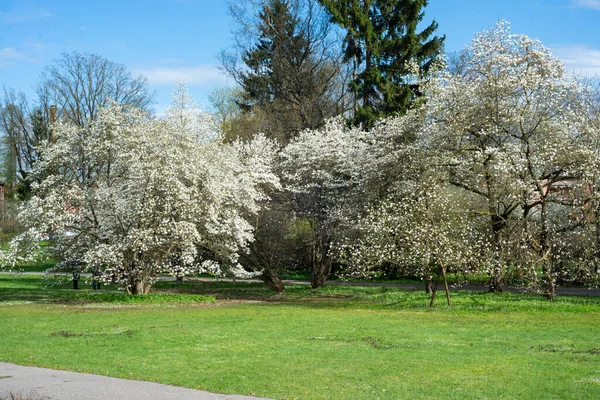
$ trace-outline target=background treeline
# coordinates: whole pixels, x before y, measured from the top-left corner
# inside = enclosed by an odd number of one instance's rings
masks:
[[[238,85],[212,92],[213,116],[220,132],[214,139],[235,146],[263,137],[278,144],[276,157],[269,161],[281,184],[261,188],[266,193],[251,219],[253,236],[237,261],[242,268],[257,274],[273,291],[285,290],[280,277],[291,271],[309,271],[313,288],[322,286],[331,274],[348,277],[415,277],[424,279],[426,290],[431,291],[434,281],[454,272],[464,277],[485,276],[491,292],[501,292],[508,281],[541,288],[552,299],[559,283],[597,284],[599,275],[600,231],[598,191],[600,154],[599,94],[597,81],[579,79],[566,73],[564,65],[536,40],[513,34],[504,22],[478,35],[462,53],[443,55],[444,36],[437,35],[437,23],[424,24],[425,0],[244,0],[231,3],[235,42],[221,54],[222,68]],[[38,99],[32,104],[22,95],[6,87],[0,110],[0,126],[5,134],[4,176],[9,198],[27,200],[45,173],[31,175],[46,143],[52,141],[54,120],[86,131],[108,103],[148,111],[153,99],[143,78],[133,78],[124,67],[92,54],[67,54],[46,68],[38,87]],[[3,230],[14,217],[6,213]]]

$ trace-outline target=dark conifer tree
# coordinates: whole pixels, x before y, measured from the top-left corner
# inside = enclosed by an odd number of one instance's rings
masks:
[[[243,95],[240,107],[247,111],[259,111],[264,115],[267,125],[262,129],[265,133],[285,144],[301,130],[318,128],[324,123],[325,119],[338,113],[337,97],[333,96],[335,80],[339,73],[334,59],[330,60],[323,47],[327,36],[327,28],[320,26],[315,15],[304,15],[298,11],[298,5],[290,0],[265,0],[258,15],[255,44],[244,49],[241,55],[243,67],[238,69],[230,68],[225,64],[225,69],[240,83]]]
[[[421,66],[422,72],[426,74],[442,50],[445,37],[433,36],[439,25],[434,21],[421,32],[417,32],[417,27],[424,17],[423,8],[428,5],[428,0],[321,0],[334,22],[347,31],[344,42],[345,62],[353,63],[355,74],[350,86],[355,96],[355,111],[351,123],[369,129],[380,118],[405,112],[419,95],[418,86],[409,79],[408,61],[415,61]]]

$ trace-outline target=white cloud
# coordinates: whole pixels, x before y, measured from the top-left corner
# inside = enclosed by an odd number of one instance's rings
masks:
[[[33,60],[25,54],[16,50],[13,48],[7,47],[0,49],[0,63],[17,62],[26,62]]]
[[[571,46],[553,48],[553,54],[560,58],[566,64],[567,71],[585,76],[592,77],[597,75],[600,76],[600,49],[595,49],[587,45],[573,45]]]
[[[135,74],[140,74],[148,78],[149,84],[165,84],[172,85],[184,80],[189,85],[203,85],[226,84],[229,80],[215,65],[200,65],[191,67],[159,67],[144,69],[139,69],[134,71]]]
[[[596,9],[600,10],[600,0],[573,0],[571,4],[572,4],[573,7],[578,7],[585,8]]]
[[[0,48],[0,70],[5,70],[14,68],[25,62],[31,62],[34,60],[25,54],[13,48],[7,47],[3,48]]]

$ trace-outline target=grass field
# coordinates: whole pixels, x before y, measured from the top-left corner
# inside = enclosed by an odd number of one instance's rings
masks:
[[[44,290],[39,284],[39,277],[0,275],[0,361],[160,382],[224,393],[250,394],[280,399],[465,399],[501,398],[510,399],[600,399],[600,298],[562,296],[555,302],[548,302],[539,296],[506,293],[502,295],[466,292],[453,292],[453,307],[449,309],[441,300],[436,309],[428,310],[426,294],[390,288],[364,287],[329,287],[312,294],[308,287],[291,286],[285,295],[272,295],[259,284],[189,283],[180,286],[166,282],[159,283],[151,297],[133,300],[109,287],[99,293],[87,289],[74,293],[67,285]]]

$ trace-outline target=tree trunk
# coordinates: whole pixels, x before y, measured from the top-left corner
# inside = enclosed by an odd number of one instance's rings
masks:
[[[128,293],[134,295],[142,294],[146,294],[149,292],[151,285],[148,283],[142,282],[144,281],[137,280],[131,285],[127,288]]]
[[[275,292],[280,293],[286,291],[283,283],[275,271],[265,270],[259,277],[269,288]]]
[[[425,285],[425,290],[426,294],[432,295],[433,293],[434,288],[433,285],[433,280],[429,277],[425,277],[424,281]]]
[[[448,306],[451,306],[450,297],[450,293],[448,284],[447,279],[446,273],[446,269],[445,267],[441,267],[444,281],[444,285],[447,299],[447,302]]]
[[[318,264],[314,265],[311,276],[311,285],[312,289],[316,289],[320,287],[324,287],[327,279],[330,273],[331,265],[328,260],[321,260]]]
[[[491,223],[493,235],[493,245],[496,253],[494,269],[489,273],[488,293],[503,293],[504,280],[502,274],[502,265],[503,261],[501,255],[501,232],[506,225],[505,218],[504,218],[496,213],[496,208],[490,199],[489,210],[491,217]],[[492,190],[489,188],[488,192]]]
[[[549,232],[547,222],[547,205],[544,197],[542,198],[540,215],[541,219],[540,246],[540,256],[543,273],[542,284],[543,282],[543,294],[550,300],[555,300],[556,296],[556,280],[554,273],[552,258],[552,250],[549,238]]]
[[[426,265],[425,267],[424,265],[423,277],[425,289],[426,294],[432,295],[434,291],[433,275],[431,265]]]
[[[358,97],[357,99],[358,93],[357,95],[356,85],[352,85],[353,95],[353,113],[352,118],[356,120],[357,112],[357,107]],[[356,55],[353,55],[353,65],[352,82],[356,82],[357,72],[357,59]]]
[[[316,238],[313,259],[313,264],[311,274],[311,286],[313,290],[325,286],[325,282],[329,275],[331,270],[331,261],[329,255],[329,241],[323,235],[319,234]]]
[[[490,279],[488,285],[488,292],[491,293],[503,293],[503,282],[502,273],[501,269],[497,268],[495,269],[490,274]]]
[[[434,284],[432,289],[430,302],[429,307],[432,308],[434,304],[435,299],[437,290],[437,287],[439,283],[440,277],[440,276],[438,273],[436,280],[435,284]]]
[[[551,261],[546,261],[543,266],[544,271],[543,286],[543,290],[544,296],[548,299],[552,301],[556,299],[556,281],[553,275],[552,270],[552,265]]]
[[[371,105],[371,101],[370,96],[371,92],[374,90],[372,86],[372,78],[367,79],[362,82],[363,86],[363,97],[362,101],[363,101],[362,107],[365,109],[369,109]],[[367,40],[365,43],[365,63],[366,61],[365,71],[369,77],[370,75],[372,63],[372,50],[369,42]]]

